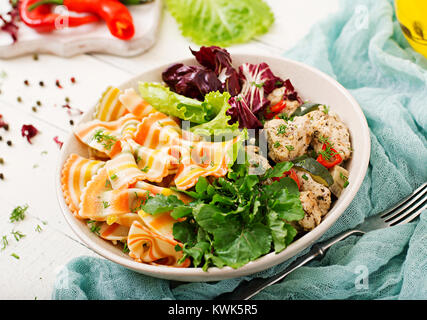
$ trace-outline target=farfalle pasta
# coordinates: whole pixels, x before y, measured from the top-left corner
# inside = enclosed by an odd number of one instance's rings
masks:
[[[221,177],[227,174],[233,158],[230,154],[235,144],[239,142],[239,137],[222,142],[210,142],[182,128],[181,120],[158,111],[139,96],[134,89],[127,89],[123,91],[110,86],[103,94],[96,107],[93,119],[80,125],[75,129],[74,134],[80,142],[87,146],[90,160],[76,154],[71,154],[64,164],[62,171],[62,188],[67,205],[75,217],[85,221],[90,229],[102,238],[119,246],[136,261],[156,265],[164,265],[172,267],[190,267],[190,259],[183,258],[182,245],[173,235],[173,224],[186,218],[174,219],[168,211],[157,214],[147,214],[142,208],[148,198],[160,195],[167,197],[172,195],[187,205],[193,199],[183,192],[196,184],[199,177]]]

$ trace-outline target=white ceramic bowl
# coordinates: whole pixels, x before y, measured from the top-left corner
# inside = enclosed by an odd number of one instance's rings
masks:
[[[271,253],[252,261],[237,270],[230,267],[219,268],[213,267],[206,272],[199,268],[176,268],[164,266],[155,266],[136,262],[110,242],[102,239],[90,231],[85,222],[77,219],[72,215],[64,201],[60,183],[60,175],[62,167],[69,154],[76,153],[84,156],[88,155],[87,147],[78,141],[74,134],[70,136],[63,146],[56,174],[57,194],[61,208],[66,220],[77,235],[87,246],[102,256],[125,267],[140,273],[160,278],[181,281],[215,281],[252,274],[274,266],[292,257],[312,244],[324,234],[343,213],[355,196],[365,176],[370,156],[370,141],[368,125],[359,105],[346,89],[333,79],[318,70],[298,62],[278,57],[267,57],[244,54],[236,54],[232,56],[234,65],[238,66],[244,62],[255,63],[265,62],[269,64],[273,72],[284,79],[289,78],[300,95],[304,99],[329,105],[333,111],[337,113],[349,128],[354,154],[348,165],[350,183],[328,213],[317,227],[291,244],[279,254]],[[133,87],[136,89],[138,81],[161,81],[161,73],[170,65],[163,65],[144,73],[132,79],[120,86],[121,89]],[[91,121],[95,106],[83,116],[81,122]],[[195,59],[191,58],[176,62],[179,62],[189,65],[197,64]]]

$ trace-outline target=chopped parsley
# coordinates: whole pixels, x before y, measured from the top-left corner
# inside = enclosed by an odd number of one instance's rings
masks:
[[[308,180],[308,178],[306,174],[303,174],[302,177],[304,180]]]
[[[26,205],[22,206],[17,206],[12,212],[10,216],[10,222],[16,222],[22,220],[24,220],[26,211],[27,211],[28,207],[27,203]]]
[[[273,146],[276,148],[280,147],[281,145],[279,141],[275,141],[277,142],[274,142]]]
[[[9,243],[8,242],[7,237],[5,234],[3,237],[2,235],[1,241],[2,242],[0,242],[2,246],[1,249],[2,250],[3,250],[7,247]]]
[[[264,82],[261,83],[251,82],[251,86],[252,85],[258,88],[262,88],[264,86]]]
[[[290,145],[286,145],[285,147],[289,150],[287,151],[293,151],[295,149],[294,146]]]
[[[333,150],[333,145],[327,137],[320,136],[318,139],[319,139],[319,141],[323,143],[325,147],[324,150],[320,151],[319,154],[322,155],[323,159],[324,159],[328,161],[334,156],[339,153]]]
[[[293,115],[289,116],[285,113],[280,113],[282,114],[278,115],[279,118],[287,122],[290,121],[292,122],[293,121],[295,116]]]
[[[131,250],[129,250],[127,242],[125,242],[123,248],[123,252],[125,253],[127,253]]]
[[[112,188],[112,187],[111,183],[109,179],[106,179],[105,186],[105,188]]]
[[[40,225],[37,225],[35,229],[35,231],[40,233],[43,229],[42,229]]]
[[[330,108],[329,106],[324,105],[324,109],[322,110],[324,114],[329,114]]]
[[[110,179],[113,180],[117,179],[117,176],[118,175],[114,174],[110,176]]]
[[[340,172],[340,177],[344,182],[343,187],[346,188],[349,184],[348,177],[344,176],[344,174]]]
[[[148,166],[146,166],[142,169],[140,170],[145,173],[149,171],[150,167]]]
[[[14,236],[15,240],[19,242],[20,239],[26,236],[24,235],[26,234],[23,234],[19,231],[13,231],[10,233]]]
[[[108,208],[110,206],[109,202],[105,201],[102,201],[104,209]]]
[[[102,129],[101,129],[97,131],[93,137],[97,142],[102,144],[107,150],[111,150],[111,149],[117,140],[116,137],[113,136],[108,134],[104,134]]]
[[[12,253],[11,256],[18,260],[21,258],[15,253]]]
[[[279,135],[280,134],[285,134],[286,132],[287,126],[283,124],[281,124],[277,130],[277,134]]]
[[[90,231],[98,235],[100,235],[99,230],[100,232],[100,227],[97,223],[97,221],[92,220],[88,220],[90,221],[87,221],[87,223],[90,227]]]

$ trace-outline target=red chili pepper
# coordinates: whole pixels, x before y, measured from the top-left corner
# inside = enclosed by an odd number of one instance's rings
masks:
[[[280,114],[286,107],[286,102],[283,100],[282,100],[270,108],[269,107],[269,111],[265,116],[266,119],[278,118],[278,114]]]
[[[135,35],[135,30],[132,17],[126,6],[117,0],[101,0],[103,1],[95,0],[38,0],[31,9],[36,8],[40,5],[51,4],[64,5],[71,11],[79,13],[90,13],[95,14],[105,21],[112,35],[120,39],[125,40],[131,39]]]
[[[30,11],[29,8],[39,0],[20,0],[19,3],[19,12],[21,20],[28,26],[40,32],[49,32],[54,31],[57,27],[59,19],[61,19],[61,15],[59,14],[52,13],[51,6],[46,4],[42,4]],[[94,15],[85,15],[87,16],[73,17],[68,17],[68,27],[75,27],[99,21],[98,17]]]
[[[300,183],[297,175],[295,170],[294,169],[290,169],[289,171],[284,172],[283,176],[279,178],[277,177],[275,177],[271,178],[275,181],[278,181],[285,177],[289,177],[295,181],[297,185],[299,190],[300,190]]]
[[[327,168],[331,168],[336,165],[342,162],[342,158],[338,152],[334,149],[333,148],[329,148],[330,153],[330,157],[329,159],[325,159],[322,154],[319,154],[317,160],[317,161],[325,167]],[[325,142],[322,147],[322,150],[326,150],[327,145]]]
[[[281,101],[270,108],[270,111],[277,114],[281,112],[282,110],[286,108],[286,102],[283,100],[281,100]]]

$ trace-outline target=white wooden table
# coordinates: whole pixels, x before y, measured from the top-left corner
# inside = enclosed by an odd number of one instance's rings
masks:
[[[0,173],[4,173],[4,180],[0,180],[0,241],[5,234],[8,240],[8,246],[0,252],[0,299],[50,299],[56,273],[71,259],[82,255],[97,256],[76,237],[64,219],[57,202],[55,184],[55,171],[60,150],[53,139],[56,135],[63,142],[73,129],[68,120],[78,121],[79,115],[70,118],[63,106],[67,97],[71,106],[84,111],[93,106],[107,85],[117,85],[153,66],[171,62],[177,59],[190,56],[189,46],[198,47],[180,34],[177,24],[168,11],[164,10],[157,43],[145,54],[130,59],[100,54],[86,54],[67,59],[49,55],[40,55],[36,62],[31,55],[9,60],[0,60],[0,113],[10,125],[9,131],[0,130],[0,158],[4,158],[4,164],[0,164]],[[292,46],[306,34],[313,25],[338,9],[338,0],[267,0],[276,15],[275,23],[269,33],[246,44],[229,47],[230,54],[248,52],[266,55],[279,55]],[[26,219],[16,223],[9,222],[10,214],[16,206],[28,204]],[[22,124],[31,124],[41,131],[30,144],[21,135]],[[11,231],[19,231],[26,236],[16,241]],[[35,113],[31,108],[37,105],[37,101],[42,102]],[[61,81],[62,90],[55,85],[56,80]],[[76,83],[72,84],[70,78],[75,77]],[[12,141],[12,146],[6,145],[8,140]],[[29,86],[24,84],[25,79],[29,81]],[[36,231],[38,224],[43,230]],[[44,82],[43,88],[39,84],[40,80]],[[17,101],[20,96],[23,102]]]

